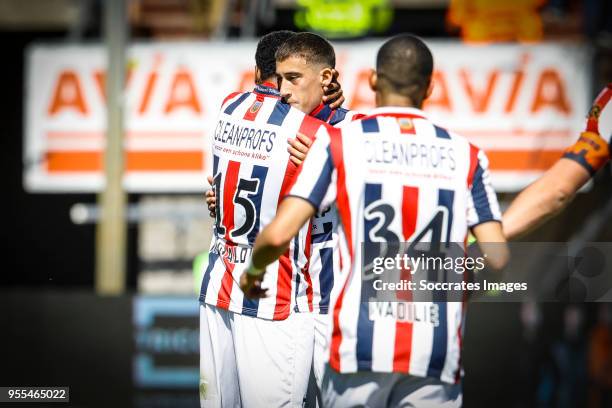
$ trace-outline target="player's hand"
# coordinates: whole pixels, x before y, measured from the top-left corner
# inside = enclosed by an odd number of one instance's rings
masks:
[[[332,74],[333,74],[331,82],[328,86],[323,87],[324,94],[322,100],[323,98],[323,103],[328,104],[332,109],[336,109],[342,106],[345,100],[341,86],[338,80],[339,73],[336,69],[332,69]]]
[[[216,198],[215,193],[213,188],[210,188],[205,194],[205,199],[209,212],[209,213],[212,218],[216,218]],[[212,176],[208,176],[207,179],[210,185],[213,186],[213,180]]]
[[[288,145],[289,143],[288,151],[290,154],[290,160],[298,166],[303,162],[309,149],[313,142],[310,138],[303,134],[298,132],[295,139],[288,139]]]
[[[597,133],[589,131],[585,131],[580,134],[579,139],[571,146],[565,150],[563,157],[574,160],[587,169],[592,176],[595,173],[605,165],[610,158],[610,148],[607,141],[604,139]]]
[[[263,273],[257,276],[248,274],[245,272],[243,272],[240,278],[240,287],[247,298],[255,299],[266,298],[268,289],[262,289],[261,285],[263,281]]]

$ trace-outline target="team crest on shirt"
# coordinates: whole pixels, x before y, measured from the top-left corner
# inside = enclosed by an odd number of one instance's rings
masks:
[[[259,101],[255,101],[251,106],[249,110],[249,112],[253,114],[257,112],[261,107],[263,104],[263,102]]]
[[[398,118],[398,123],[400,128],[402,132],[413,132],[414,130],[414,126],[412,120],[408,118]]]

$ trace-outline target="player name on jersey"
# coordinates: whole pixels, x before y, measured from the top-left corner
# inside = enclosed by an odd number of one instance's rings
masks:
[[[246,247],[240,246],[233,244],[228,244],[221,240],[217,240],[219,241],[214,242],[211,252],[215,253],[221,258],[232,264],[243,264],[249,260],[252,252],[252,247]]]
[[[434,303],[416,302],[368,302],[369,312],[369,319],[373,321],[379,319],[392,319],[400,322],[419,323],[424,323],[429,324],[435,327],[439,326],[439,305]]]

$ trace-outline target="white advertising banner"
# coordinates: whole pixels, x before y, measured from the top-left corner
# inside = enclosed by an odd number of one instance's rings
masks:
[[[464,135],[489,154],[494,184],[498,191],[518,191],[549,167],[578,135],[590,104],[590,52],[583,47],[564,44],[469,46],[458,43],[429,41],[435,60],[434,91],[425,108],[431,118],[440,125]],[[129,47],[125,100],[126,189],[131,192],[200,192],[207,188],[205,177],[212,163],[209,134],[221,102],[229,92],[252,89],[256,42],[223,43],[186,43],[136,44]],[[100,45],[35,45],[30,48],[26,58],[27,74],[25,105],[24,183],[27,190],[34,192],[96,192],[104,185],[102,172],[105,125],[105,49]],[[374,96],[368,85],[368,77],[380,42],[337,43],[337,67],[346,100],[345,107],[365,112],[374,106]]]

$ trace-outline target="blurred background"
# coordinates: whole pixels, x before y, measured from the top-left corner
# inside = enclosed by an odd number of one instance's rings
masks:
[[[612,3],[603,0],[109,0],[0,0],[2,157],[7,217],[3,223],[5,269],[0,276],[0,386],[71,386],[71,406],[198,407],[198,296],[201,268],[206,262],[212,224],[202,199],[210,166],[210,128],[223,98],[231,91],[252,89],[256,41],[261,35],[277,29],[316,31],[333,41],[347,108],[365,111],[373,106],[373,95],[367,85],[367,72],[374,66],[376,50],[386,37],[405,31],[424,37],[435,57],[435,90],[425,109],[435,121],[464,135],[487,152],[502,208],[559,157],[563,149],[577,138],[594,95],[612,78]],[[468,310],[465,345],[465,407],[612,407],[612,310],[608,303],[544,304],[531,303],[474,303]],[[590,241],[612,242],[612,175],[609,163],[566,211],[523,239],[528,242],[571,242],[576,249]],[[612,114],[604,112],[601,129],[607,138],[612,134]],[[103,156],[106,143],[110,149],[124,146],[125,155]],[[111,217],[100,218],[103,207]]]

